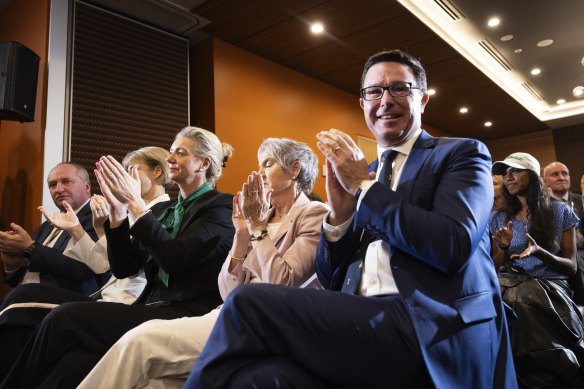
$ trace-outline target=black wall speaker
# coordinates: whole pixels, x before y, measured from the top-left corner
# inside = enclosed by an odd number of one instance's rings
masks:
[[[0,120],[8,120],[24,122],[29,122],[34,121],[35,106],[39,63],[39,56],[23,45],[17,42],[0,42]]]

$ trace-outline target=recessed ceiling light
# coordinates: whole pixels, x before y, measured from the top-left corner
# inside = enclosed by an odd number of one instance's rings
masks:
[[[515,36],[508,34],[510,35],[505,35],[500,38],[500,40],[505,42],[508,41],[512,40],[514,37]]]
[[[584,87],[582,86],[578,86],[573,89],[573,95],[578,98],[583,96],[584,94]]]
[[[490,127],[492,126],[492,122],[488,121],[484,123],[485,128],[486,127]]]
[[[487,24],[488,24],[489,27],[495,27],[499,25],[500,23],[500,19],[498,17],[494,17],[490,19],[489,19]]]
[[[432,88],[431,88],[427,90],[428,95],[434,95],[436,94],[436,90]]]
[[[460,113],[464,114],[468,112],[468,108],[464,107],[461,107],[459,111]]]
[[[541,69],[537,68],[533,68],[535,69],[532,69],[530,73],[533,75],[539,75],[541,73]]]
[[[518,48],[514,50],[514,53],[518,54],[522,52],[523,50],[520,48]]]
[[[559,99],[555,102],[559,105],[566,103],[566,100],[564,99]]]
[[[310,28],[311,32],[316,33],[314,34],[319,34],[323,32],[324,30],[324,26],[320,23],[313,23]]]
[[[555,42],[551,39],[546,39],[537,43],[537,46],[540,47],[545,47],[553,44]]]

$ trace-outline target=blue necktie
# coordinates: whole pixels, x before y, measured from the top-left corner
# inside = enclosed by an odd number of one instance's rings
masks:
[[[355,295],[359,287],[362,272],[364,264],[364,260],[367,249],[370,243],[376,239],[371,234],[365,231],[361,240],[359,250],[354,254],[355,259],[348,267],[342,287],[341,292]],[[382,153],[381,160],[382,167],[378,175],[378,182],[384,185],[388,188],[391,188],[391,180],[394,160],[398,153],[396,150],[387,150]]]

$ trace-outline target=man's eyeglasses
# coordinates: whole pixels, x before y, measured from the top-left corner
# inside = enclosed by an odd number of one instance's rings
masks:
[[[421,89],[421,88],[413,86],[411,82],[398,82],[384,87],[380,86],[372,86],[361,89],[361,96],[364,100],[369,101],[377,100],[381,99],[385,91],[387,90],[393,98],[405,97],[410,95],[412,89]]]

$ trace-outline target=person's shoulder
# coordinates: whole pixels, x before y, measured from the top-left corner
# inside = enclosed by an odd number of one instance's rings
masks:
[[[486,149],[486,145],[479,140],[471,138],[446,137],[434,137],[435,141],[437,145],[442,146],[448,146],[454,148],[470,148],[477,149],[481,150]]]
[[[568,197],[570,201],[577,202],[582,202],[582,195],[577,193],[569,192]]]
[[[572,213],[574,213],[571,207],[563,201],[558,200],[554,198],[550,198],[550,201],[552,210],[556,216],[556,217],[563,218]]]
[[[233,195],[217,191],[216,189],[213,189],[203,195],[200,199],[202,206],[227,206],[230,208],[232,207]]]
[[[310,201],[303,206],[305,209],[305,213],[316,214],[323,214],[329,211],[329,209],[328,204],[324,203],[320,201]]]
[[[176,202],[176,200],[169,200],[165,201],[162,201],[155,204],[150,208],[154,216],[159,217],[168,207],[173,206]]]

